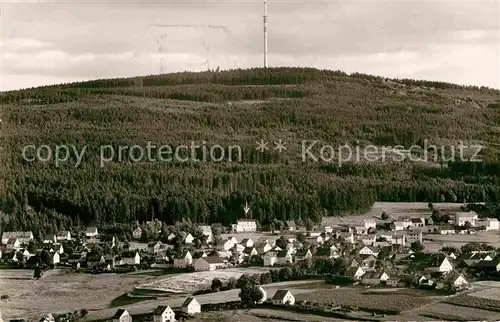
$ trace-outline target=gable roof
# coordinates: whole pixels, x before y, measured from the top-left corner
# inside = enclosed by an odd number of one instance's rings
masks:
[[[85,232],[86,233],[97,233],[97,227],[88,227]]]
[[[190,305],[193,301],[196,303],[197,303],[196,299],[193,297],[190,297],[186,298],[186,299],[182,305],[182,307],[186,307]]]
[[[168,309],[172,309],[168,306],[159,306],[154,310],[153,315],[161,315]]]
[[[119,309],[114,315],[113,318],[120,318],[124,313],[128,313],[127,310],[123,309]]]
[[[283,300],[285,297],[289,292],[288,290],[279,289],[281,290],[277,290],[275,294],[273,295],[272,299],[275,300]]]
[[[292,228],[296,228],[296,224],[293,220],[291,221],[287,221],[285,222],[287,227]]]
[[[223,260],[218,256],[208,256],[206,257],[200,257],[203,259],[208,263],[211,264],[222,264],[223,262]]]

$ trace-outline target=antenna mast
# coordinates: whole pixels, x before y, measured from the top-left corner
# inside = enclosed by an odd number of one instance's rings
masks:
[[[268,67],[267,54],[268,50],[267,45],[268,45],[267,36],[267,0],[264,0],[264,14],[263,18],[264,28],[264,68],[266,68]]]

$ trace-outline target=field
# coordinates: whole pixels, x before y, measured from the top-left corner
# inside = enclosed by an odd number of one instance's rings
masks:
[[[468,295],[460,295],[447,300],[446,303],[453,304],[457,306],[469,307],[499,312],[498,314],[500,315],[500,301],[498,300],[476,296]],[[499,289],[493,289],[497,292],[496,296],[498,297]],[[491,291],[493,290],[488,290]]]
[[[233,277],[237,279],[243,274],[259,274],[268,270],[265,268],[231,268],[229,269],[191,273],[177,274],[169,276],[166,278],[141,285],[137,287],[138,289],[151,290],[157,290],[172,293],[189,293],[198,290],[208,288],[211,284],[213,278],[219,278],[223,283]]]
[[[0,301],[0,309],[4,318],[26,317],[30,320],[38,317],[43,313],[57,313],[83,309],[98,309],[106,307],[113,299],[130,290],[139,283],[149,281],[151,277],[129,274],[116,275],[112,274],[91,275],[87,274],[72,274],[62,270],[47,271],[41,279],[36,281],[32,279],[34,270],[0,270],[0,295],[9,295],[9,301]]]
[[[365,292],[359,289],[340,289],[314,291],[309,293],[296,296],[297,301],[305,300],[314,303],[330,304],[334,306],[340,305],[347,306],[357,307],[362,310],[380,310],[398,312],[416,308],[423,305],[430,303],[436,299],[423,293],[417,291],[412,293],[408,290],[387,292]]]
[[[463,307],[445,303],[436,303],[431,306],[413,311],[417,313],[422,317],[429,318],[433,320],[463,321],[492,321],[500,319],[500,314],[490,311],[484,310],[468,307]]]
[[[338,225],[347,223],[350,224],[360,224],[364,219],[373,218],[380,219],[381,214],[385,212],[390,216],[396,218],[400,216],[425,217],[430,216],[431,212],[428,207],[428,203],[420,202],[375,202],[373,205],[371,210],[361,215],[358,214],[340,217],[323,217],[323,225]],[[438,208],[446,212],[453,212],[460,211],[460,207],[464,204],[460,203],[433,203],[434,207]]]

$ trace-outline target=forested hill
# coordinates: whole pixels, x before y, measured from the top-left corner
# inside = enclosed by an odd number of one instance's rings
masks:
[[[248,200],[254,217],[266,226],[276,220],[318,221],[324,215],[337,215],[344,212],[360,213],[368,209],[374,201],[499,201],[500,194],[497,144],[500,140],[500,92],[489,88],[465,87],[447,83],[410,80],[391,80],[367,75],[301,68],[272,68],[198,73],[182,73],[122,79],[99,80],[1,93],[2,168],[1,207],[3,211],[1,226],[5,229],[42,229],[46,233],[76,224],[132,223],[154,217],[170,223],[187,217],[196,222],[218,222],[229,224],[242,215],[242,205]],[[301,160],[302,140],[317,141],[312,153],[318,157],[323,144],[336,148],[345,144],[408,147],[415,144],[423,146],[425,142],[448,147],[459,143],[484,145],[480,157],[487,162],[479,164],[432,162],[356,160],[339,165],[338,160]],[[110,145],[117,151],[119,146],[169,146],[189,145],[193,141],[210,149],[216,145],[241,147],[242,160],[168,161],[144,157],[141,162],[132,162],[128,150],[101,165],[99,147]],[[55,147],[65,145],[80,152],[86,146],[80,165],[72,149],[68,161],[59,163],[23,160],[22,150],[27,145]],[[287,143],[287,150],[280,152],[274,148],[280,139]],[[256,142],[267,141],[269,150],[258,152]],[[27,157],[32,158],[36,151],[29,147]],[[203,155],[203,147],[195,151],[197,156]],[[132,158],[138,158],[136,147]],[[328,156],[328,148],[321,150]]]

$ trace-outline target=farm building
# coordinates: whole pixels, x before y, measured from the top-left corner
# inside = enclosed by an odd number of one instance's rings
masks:
[[[181,309],[183,313],[190,314],[196,314],[201,312],[201,306],[198,302],[194,297],[188,297],[184,302],[182,305]]]
[[[277,261],[277,252],[273,251],[268,251],[264,256],[263,260],[264,262],[263,266],[274,266],[274,265]]]
[[[195,269],[195,271],[211,271],[225,266],[225,264],[221,258],[217,256],[208,256],[206,257],[201,257],[195,260],[193,265]]]
[[[272,298],[272,303],[275,305],[294,305],[295,303],[295,299],[291,292],[287,290],[277,290],[273,297]]]
[[[500,228],[500,223],[498,219],[494,218],[486,218],[478,221],[478,226],[484,226],[484,228],[486,231],[493,230],[499,230]]]
[[[132,318],[128,311],[124,309],[119,309],[115,314],[112,319],[113,322],[132,322]]]
[[[171,306],[158,306],[153,313],[153,322],[167,322],[175,321],[175,312],[169,307]]]

